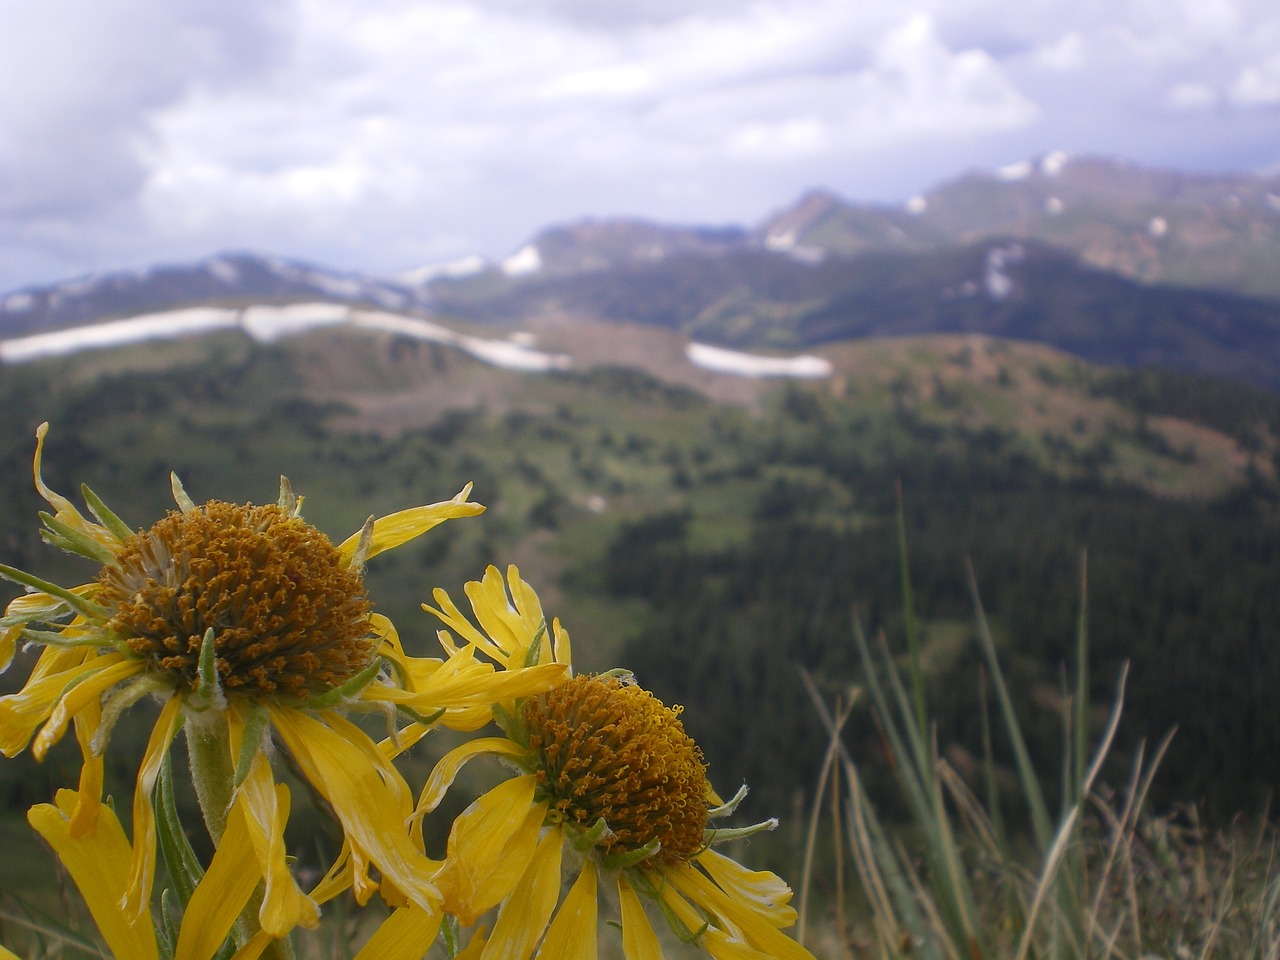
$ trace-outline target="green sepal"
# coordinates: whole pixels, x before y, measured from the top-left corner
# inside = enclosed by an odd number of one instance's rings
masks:
[[[70,590],[4,564],[0,564],[0,576],[22,585],[58,598],[66,602],[76,612],[87,618],[101,620],[106,619],[110,613],[107,608],[79,596]]]
[[[588,830],[570,834],[570,842],[574,848],[581,852],[585,853],[595,848],[610,832],[607,822],[604,818],[599,818]]]
[[[91,748],[96,755],[100,755],[105,748],[114,726],[124,711],[148,694],[165,688],[166,684],[155,675],[144,673],[129,681],[125,686],[118,688],[105,699],[98,727],[91,740]]]
[[[201,645],[198,667],[196,692],[188,699],[188,704],[192,709],[199,710],[207,709],[221,700],[221,684],[217,669],[215,632],[213,627],[209,627],[204,634]]]
[[[185,490],[183,485],[176,472],[171,472],[170,477],[172,495],[181,512],[185,514],[194,512],[197,508]]]
[[[371,548],[375,522],[375,517],[371,514],[362,526],[356,546],[348,565],[353,569],[358,571],[364,568]]]
[[[175,899],[171,888],[166,888],[161,892],[160,913],[159,921],[155,924],[158,951],[161,957],[167,960],[172,960],[174,949],[180,930],[181,910]]]
[[[699,941],[711,925],[706,921],[695,931],[691,931],[662,898],[660,888],[655,887],[643,872],[636,871],[628,875],[629,882],[640,892],[655,901],[673,932],[683,943],[694,944]]]
[[[66,648],[83,647],[102,647],[107,645],[105,634],[100,633],[68,638],[63,631],[50,631],[28,628],[23,630],[22,635],[28,641],[43,646],[54,646]]]
[[[440,934],[447,956],[452,960],[461,950],[460,937],[460,923],[454,915],[445,915],[441,923]]]
[[[709,819],[718,819],[732,814],[747,795],[748,791],[747,785],[743,784],[731,799],[720,806],[709,809],[707,815]]]
[[[307,700],[305,705],[310,709],[325,709],[336,705],[356,695],[377,677],[382,667],[381,658],[376,658],[373,662],[342,684]]]
[[[404,705],[396,705],[397,712],[413,722],[427,727],[434,726],[447,712],[447,708],[440,708],[429,715],[422,714]]]
[[[536,666],[540,660],[540,651],[541,643],[547,632],[547,627],[545,617],[540,623],[533,640],[527,650],[524,665],[526,668]]]
[[[642,847],[622,853],[609,855],[601,857],[601,864],[607,870],[622,870],[636,865],[657,853],[661,846],[659,839],[655,837]]]
[[[45,527],[41,532],[41,536],[47,543],[74,554],[105,565],[114,560],[114,554],[109,548],[46,512],[41,512],[39,516]]]
[[[254,704],[245,723],[239,756],[233,778],[232,790],[238,789],[247,777],[252,763],[263,740],[263,736],[269,722],[268,711],[260,704]]]
[[[281,475],[277,505],[292,516],[297,516],[300,512],[301,500],[294,494],[290,482],[286,476]]]
[[[518,717],[519,705],[524,702],[522,697],[517,703],[517,714],[511,713],[499,704],[491,704],[491,710],[495,722],[507,738],[525,748],[529,747],[528,731],[523,719]]]
[[[733,840],[749,837],[759,833],[774,830],[778,825],[778,821],[775,817],[752,825],[735,828],[717,828],[707,830],[704,836],[704,842],[707,847]]]
[[[135,532],[109,508],[86,484],[82,484],[81,489],[82,494],[91,512],[102,525],[122,540],[126,540],[133,536]]]
[[[163,759],[157,783],[156,800],[157,841],[169,875],[173,891],[181,908],[185,910],[196,887],[204,875],[204,870],[188,840],[178,813],[173,791],[173,775],[170,755],[166,753]]]

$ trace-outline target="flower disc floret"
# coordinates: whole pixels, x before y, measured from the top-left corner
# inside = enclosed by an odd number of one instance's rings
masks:
[[[278,505],[242,505],[212,501],[189,512],[171,512],[157,523],[127,539],[98,576],[98,601],[113,612],[106,628],[112,637],[148,663],[148,670],[174,677],[176,687],[189,690],[196,686],[202,642],[207,631],[212,628],[217,669],[223,688],[251,699],[299,700],[337,688],[371,663],[377,642],[368,625],[371,608],[361,577],[323,532]]]
[[[658,841],[657,859],[665,864],[687,861],[703,849],[710,791],[702,752],[684,730],[679,718],[680,709],[668,707],[646,690],[611,675],[578,675],[551,691],[525,702],[523,717],[528,730],[530,748],[536,758],[538,790],[548,798],[551,817],[587,830],[603,818],[609,829],[600,843],[603,854],[626,854]]]

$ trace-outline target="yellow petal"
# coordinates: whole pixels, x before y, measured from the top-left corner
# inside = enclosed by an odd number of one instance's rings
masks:
[[[552,922],[538,954],[540,960],[596,960],[598,935],[597,926],[597,874],[594,862],[588,859]]]
[[[420,960],[437,935],[442,919],[440,912],[427,912],[413,904],[397,909],[391,913],[356,956],[355,960]]]
[[[658,884],[659,896],[665,906],[685,927],[688,932],[696,934],[701,931],[695,942],[717,960],[775,960],[770,955],[754,948],[732,934],[713,926],[707,926],[703,917],[670,887],[661,885],[661,878],[654,877],[654,882]]]
[[[465,764],[476,757],[484,755],[507,756],[523,756],[528,752],[506,737],[489,737],[470,740],[450,751],[436,763],[423,788],[413,815],[420,816],[435,809]]]
[[[78,801],[75,790],[59,790],[56,805],[40,804],[28,810],[28,821],[53,848],[74,882],[109,948],[115,956],[132,960],[149,960],[158,956],[152,921],[149,915],[129,919],[118,907],[129,881],[131,856],[129,843],[117,818],[109,807],[102,807],[94,824],[79,837],[72,837],[70,830],[70,818]]]
[[[66,690],[82,677],[90,677],[93,673],[121,662],[120,654],[96,655],[88,649],[65,649],[50,647],[43,652],[23,688],[15,693],[0,697],[0,751],[11,758],[25,748],[36,728],[48,718]]]
[[[262,876],[243,805],[237,802],[228,815],[223,836],[206,872],[194,891],[184,913],[175,953],[175,960],[203,960],[213,956],[225,939],[244,908]]]
[[[709,912],[723,919],[730,931],[751,946],[778,960],[813,960],[812,954],[779,930],[770,920],[770,916],[756,908],[754,904],[740,902],[729,895],[694,867],[684,864],[663,869],[663,874],[670,885]]]
[[[528,960],[546,928],[559,896],[563,831],[554,827],[541,840],[527,869],[514,890],[500,909],[493,933],[481,954],[481,960]]]
[[[54,509],[56,519],[66,524],[78,532],[94,540],[113,553],[118,550],[122,541],[116,535],[106,528],[85,518],[69,500],[48,487],[42,479],[42,459],[44,442],[48,427],[48,422],[41,424],[36,430],[37,443],[33,463],[33,470],[35,485],[40,494]]]
[[[372,538],[366,559],[410,541],[448,519],[477,515],[484,512],[485,506],[467,501],[470,491],[469,485],[451,500],[412,508],[377,519],[374,524]],[[342,543],[338,548],[344,560],[349,562],[354,555],[361,535],[358,531]]]
[[[358,902],[365,903],[377,885],[368,876],[368,865],[373,864],[394,886],[429,913],[437,909],[440,896],[431,879],[439,868],[412,841],[406,825],[412,812],[412,797],[401,775],[362,730],[329,710],[318,714],[319,719],[285,707],[267,706],[273,724],[310,783],[332,806],[351,848],[354,892]]]
[[[734,901],[751,908],[778,927],[788,927],[796,922],[797,913],[789,904],[793,894],[791,888],[777,875],[768,871],[752,871],[733,860],[708,848],[696,857],[696,861]]]
[[[457,916],[466,927],[472,925],[481,914],[507,897],[520,879],[532,858],[547,809],[546,803],[533,804],[536,779],[532,774],[502,782],[472,803],[454,822],[450,832],[446,864],[438,880],[448,912]]]
[[[638,896],[624,875],[619,873],[617,882],[621,919],[623,952],[625,960],[664,960],[663,951],[642,904]]]
[[[550,663],[522,669],[495,671],[491,664],[478,661],[461,653],[433,671],[416,670],[413,692],[394,687],[372,684],[365,689],[362,699],[389,702],[408,707],[420,714],[429,715],[441,709],[457,712],[480,708],[487,712],[494,703],[509,703],[520,697],[534,696],[554,688],[568,678],[568,668],[563,664]],[[440,722],[452,728],[447,712]]]
[[[436,617],[461,636],[466,643],[471,644],[504,666],[510,662],[510,652],[496,644],[477,629],[460,610],[444,590],[437,588],[433,592],[433,598],[439,606],[433,607],[424,603],[422,608]],[[447,631],[439,631],[440,643],[451,652]]]
[[[88,704],[99,702],[104,692],[129,677],[143,672],[146,663],[140,659],[128,658],[112,652],[91,662],[96,665],[94,672],[65,692],[55,703],[48,719],[32,746],[32,754],[38,760],[43,758],[49,748],[60,740],[70,720]]]
[[[0,945],[0,960],[21,960],[17,956],[2,945]]]
[[[319,919],[319,906],[299,888],[289,869],[284,834],[289,812],[290,796],[287,786],[274,784],[267,758],[259,750],[251,763],[250,770],[237,795],[236,805],[242,807],[260,871],[265,879],[265,892],[259,915],[262,928],[276,938],[283,938],[296,926],[315,928]]]
[[[25,627],[25,623],[18,623],[8,627],[0,628],[0,673],[5,672],[11,664],[17,647],[17,642]]]
[[[135,919],[145,911],[150,898],[155,869],[156,849],[156,832],[152,794],[164,756],[178,728],[180,699],[175,695],[169,699],[162,709],[149,739],[139,771],[133,799],[133,863],[125,899],[120,905],[128,917]]]
[[[508,666],[523,666],[527,661],[528,651],[544,622],[541,606],[532,590],[519,578],[518,571],[514,566],[509,567],[509,579],[523,588],[518,590],[518,598],[509,599],[506,585],[496,567],[490,566],[481,581],[467,582],[465,589],[481,629],[499,645],[509,652],[511,660]],[[527,605],[532,597],[532,606],[519,607],[520,597]]]
[[[101,801],[104,778],[104,757],[95,753],[91,744],[101,722],[101,706],[97,703],[91,703],[78,713],[75,720],[77,740],[81,749],[83,761],[79,779],[77,804],[71,818],[70,829],[74,837],[83,836],[96,822]]]

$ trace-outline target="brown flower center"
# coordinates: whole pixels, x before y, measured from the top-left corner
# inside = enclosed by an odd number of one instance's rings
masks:
[[[524,715],[530,734],[530,745],[539,760],[537,783],[563,821],[588,829],[603,817],[611,832],[601,844],[606,853],[626,853],[643,847],[656,837],[661,845],[657,858],[667,864],[687,860],[702,849],[710,790],[700,749],[684,731],[677,709],[667,707],[649,692],[611,676],[576,676],[557,688],[525,703]]]
[[[209,627],[214,630],[217,669],[225,689],[256,698],[303,698],[327,691],[351,678],[371,662],[375,643],[367,622],[371,608],[360,574],[346,563],[326,535],[276,505],[239,505],[213,501],[189,513],[172,512],[153,526],[131,537],[99,575],[100,601],[114,612],[107,628],[135,654],[148,660],[153,670],[176,675],[179,686],[195,686],[202,640]]]

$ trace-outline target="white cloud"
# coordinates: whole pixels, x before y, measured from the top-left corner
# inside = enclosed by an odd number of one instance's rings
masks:
[[[1241,105],[1271,105],[1280,104],[1280,54],[1275,54],[1267,60],[1245,66],[1229,89],[1229,96],[1232,101]]]
[[[1200,82],[1189,81],[1176,83],[1169,91],[1166,102],[1169,107],[1175,110],[1199,110],[1211,108],[1217,105],[1220,99],[1219,91],[1211,84]]]

